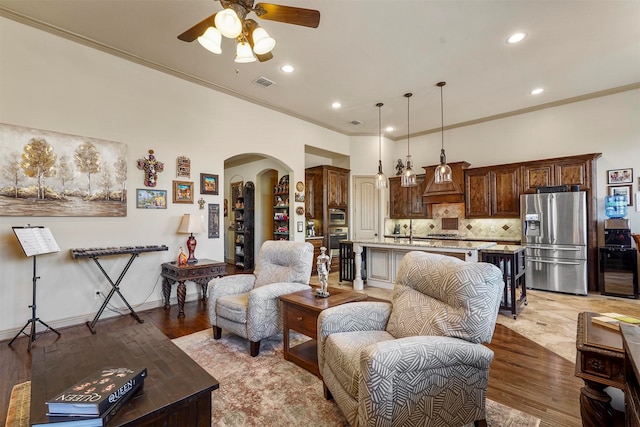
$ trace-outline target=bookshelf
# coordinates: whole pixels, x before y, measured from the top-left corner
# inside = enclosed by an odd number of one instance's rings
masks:
[[[273,200],[274,198],[273,207],[274,216],[273,235],[274,240],[290,240],[289,224],[290,210],[289,187],[289,175],[284,175],[279,181],[278,185],[274,187]]]
[[[242,191],[233,195],[234,234],[234,262],[236,269],[249,270],[254,269],[254,238],[255,188],[253,182],[249,181],[243,186]]]

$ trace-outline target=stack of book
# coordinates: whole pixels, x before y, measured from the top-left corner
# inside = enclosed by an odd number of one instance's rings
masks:
[[[48,409],[46,422],[32,424],[32,426],[42,426],[54,424],[58,427],[102,427],[106,425],[135,393],[142,388],[147,372],[146,368],[107,367],[96,371],[57,395],[46,402]]]
[[[624,315],[616,313],[603,313],[598,316],[591,317],[591,321],[596,324],[615,330],[619,331],[619,327],[620,323],[623,323],[640,326],[640,318]]]

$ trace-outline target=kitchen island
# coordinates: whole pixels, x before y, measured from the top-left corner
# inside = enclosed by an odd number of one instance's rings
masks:
[[[475,262],[479,260],[478,251],[496,246],[496,242],[480,241],[442,240],[420,240],[389,238],[352,240],[355,265],[355,277],[353,281],[353,290],[363,290],[364,286],[361,271],[363,247],[366,248],[366,277],[368,286],[392,289],[396,274],[401,261],[405,254],[411,251],[426,251],[455,257],[467,261]]]

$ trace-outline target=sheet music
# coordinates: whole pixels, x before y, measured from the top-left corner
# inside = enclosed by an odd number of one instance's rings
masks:
[[[24,252],[27,257],[48,253],[59,252],[60,250],[50,230],[50,229],[42,227],[13,227],[13,230],[21,245]]]

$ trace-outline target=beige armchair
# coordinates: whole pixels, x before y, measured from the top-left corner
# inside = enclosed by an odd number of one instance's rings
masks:
[[[209,296],[208,303],[214,338],[219,340],[222,329],[250,340],[250,354],[255,357],[259,354],[260,340],[282,332],[282,313],[278,296],[311,288],[309,284],[314,250],[313,246],[307,242],[279,241],[265,241],[258,254],[253,274],[237,274],[214,279],[209,282]]]
[[[327,399],[334,398],[351,426],[460,426],[473,422],[477,425],[486,425],[485,406],[487,385],[493,352],[481,344],[491,342],[504,284],[500,270],[491,264],[466,262],[447,256],[414,251],[404,255],[396,279],[392,302],[359,302],[341,305],[322,311],[318,319],[318,360]]]

